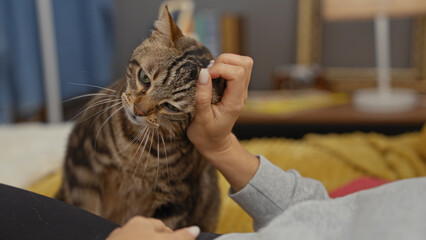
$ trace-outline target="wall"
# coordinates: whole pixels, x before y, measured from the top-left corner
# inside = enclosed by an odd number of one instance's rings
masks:
[[[216,8],[225,12],[236,12],[243,15],[245,23],[245,27],[243,30],[246,36],[246,54],[255,59],[251,89],[268,89],[271,85],[271,72],[275,66],[281,63],[289,64],[294,62],[295,48],[295,30],[296,0],[289,1],[271,0],[260,1],[250,0],[235,0],[231,1],[223,0],[210,1],[206,0],[196,1],[196,9]],[[132,51],[144,38],[148,37],[153,23],[157,16],[159,1],[116,0],[116,50],[115,54],[116,56],[114,74],[115,78],[122,76],[124,73],[125,66],[130,56]]]
[[[374,24],[372,20],[363,20],[365,21],[334,22],[324,23],[323,28],[323,57],[322,62],[324,66],[335,67],[375,67]],[[412,39],[413,23],[413,19],[392,19],[390,27],[392,67],[406,68],[410,66],[412,49],[410,44]]]
[[[240,14],[244,17],[245,26],[243,30],[245,42],[245,53],[253,58],[255,62],[250,89],[271,89],[271,75],[274,68],[281,64],[291,64],[295,63],[296,36],[297,0],[214,0],[196,0],[196,10],[215,8],[222,12],[235,12]],[[369,67],[374,66],[374,38],[372,21],[350,23],[328,23],[324,25],[324,40],[323,44],[324,56],[323,61],[326,66],[346,66]],[[157,16],[159,1],[121,0],[115,0],[116,8],[116,44],[114,77],[122,76],[127,62],[133,49],[145,38],[149,36],[153,23]],[[392,22],[392,51],[394,66],[407,67],[411,60],[411,49],[410,45],[411,37],[411,20],[404,19]]]

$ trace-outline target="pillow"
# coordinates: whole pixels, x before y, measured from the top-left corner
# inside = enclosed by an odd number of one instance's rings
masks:
[[[379,179],[367,177],[362,177],[353,181],[348,184],[333,191],[329,193],[330,198],[335,198],[344,196],[353,193],[363,190],[364,190],[376,187],[390,182],[382,179]]]

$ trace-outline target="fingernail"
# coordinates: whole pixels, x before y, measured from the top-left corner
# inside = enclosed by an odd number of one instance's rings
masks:
[[[215,61],[213,60],[211,60],[209,64],[206,68],[208,69],[213,66],[213,65]]]
[[[188,227],[187,229],[190,234],[194,237],[197,237],[200,233],[200,228],[197,226],[190,226],[192,227]]]
[[[199,84],[203,85],[207,85],[209,76],[209,73],[207,69],[206,68],[202,68],[200,72],[198,82],[199,80]]]

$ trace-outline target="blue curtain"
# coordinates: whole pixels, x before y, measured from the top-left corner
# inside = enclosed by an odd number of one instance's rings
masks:
[[[111,68],[113,53],[113,0],[52,0],[61,91],[61,96],[65,99],[93,90],[94,89],[70,84],[75,83],[91,84],[102,86],[108,85],[111,81]],[[13,118],[30,116],[40,109],[45,103],[42,66],[35,0],[0,0],[0,122],[10,122]]]

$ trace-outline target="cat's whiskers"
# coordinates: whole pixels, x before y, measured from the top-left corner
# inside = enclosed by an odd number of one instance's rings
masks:
[[[146,147],[146,145],[148,141],[149,137],[151,133],[151,132],[149,128],[147,128],[147,132],[148,134],[145,141],[144,146],[140,154],[140,156],[134,171],[132,177],[132,181],[130,185],[129,186],[129,190],[131,186],[131,185],[134,181],[134,178],[139,165],[141,160],[143,156],[144,151]]]
[[[102,93],[89,93],[91,94],[86,94],[74,97],[70,99],[65,100],[61,103],[63,103],[74,100],[81,98],[87,97],[98,96],[106,96],[115,97],[119,98],[118,97],[117,95]]]
[[[102,99],[85,108],[83,109],[70,120],[72,121],[79,116],[84,113],[88,110],[94,107],[105,104],[110,103],[114,103],[122,100],[120,99],[112,99],[108,97],[107,99]]]
[[[125,169],[129,169],[128,168],[131,162],[133,162],[134,157],[135,157],[139,150],[143,143],[144,145],[143,149],[145,148],[147,141],[149,137],[149,130],[146,126],[143,130],[143,136],[135,153],[132,157],[128,162],[126,166],[125,165]],[[132,179],[128,186],[128,190],[129,192],[131,188],[134,181],[134,178],[136,170],[136,166],[135,168],[135,171],[133,174]],[[142,156],[143,150],[140,154],[140,159]],[[138,161],[137,166],[139,163]],[[145,145],[144,143],[145,140]]]
[[[166,148],[165,142],[162,134],[160,132],[160,136],[164,147],[164,151],[166,160],[166,165],[168,178],[168,182],[170,185],[170,176],[168,164],[168,158]],[[160,149],[156,150],[159,151],[159,150]]]
[[[148,131],[149,133],[149,129],[146,127],[144,127],[143,132],[141,135],[144,134],[142,139],[137,149],[132,157],[128,162],[125,168],[127,169],[128,167],[131,163],[138,152],[145,139],[145,136],[146,138]]]
[[[95,139],[94,148],[96,152],[97,140],[98,136],[100,132],[103,127],[108,121],[109,120],[119,111],[124,107],[122,106],[120,107],[111,114],[103,123],[99,129],[96,135]]]
[[[147,127],[143,127],[138,133],[132,140],[130,143],[129,143],[122,149],[115,154],[116,156],[120,153],[127,149],[127,148],[133,144],[141,137],[142,137],[143,134]],[[127,167],[129,163],[126,165],[126,169]]]
[[[80,86],[87,86],[96,88],[101,89],[108,90],[106,91],[116,92],[115,90],[108,88],[95,85],[88,84],[78,83],[68,82],[66,83]]]
[[[148,151],[146,155],[147,155],[145,162],[144,170],[142,176],[142,182],[143,182],[146,171],[148,164],[147,164],[149,159],[150,153],[152,147],[154,132],[151,136],[150,142],[150,146]]]
[[[154,191],[157,185],[158,178],[159,168],[160,167],[159,156],[160,149],[159,148],[159,136],[158,129],[156,129],[157,141],[157,166],[156,177],[154,187],[152,191]]]
[[[181,39],[182,35],[170,16],[166,11],[155,25],[152,37],[134,50],[126,68],[125,75],[107,88],[89,84],[74,84],[85,86],[80,88],[93,91],[82,93],[86,95],[70,99],[86,103],[77,113],[76,124],[71,133],[65,158],[63,182],[57,196],[62,200],[76,205],[120,224],[124,223],[133,216],[138,215],[163,218],[171,230],[196,221],[204,231],[213,231],[218,211],[217,186],[216,171],[208,171],[211,166],[198,154],[184,134],[194,108],[195,80],[200,70],[212,57],[211,53],[200,43],[185,37]],[[220,99],[223,88],[213,83],[212,102]],[[134,103],[140,104],[141,109],[134,109]],[[179,39],[179,46],[169,44]],[[194,178],[192,182],[186,180]]]
[[[134,158],[139,151],[139,150],[143,143],[144,145],[143,149],[145,148],[147,141],[147,140],[149,137],[149,130],[146,126],[143,131],[143,136],[141,140],[137,149],[131,159],[130,159],[125,167],[125,169],[128,169],[130,164],[132,163]],[[142,156],[143,150],[140,154],[139,160],[135,169],[133,173],[131,181],[128,186],[128,190],[126,191],[130,192],[131,190],[132,185],[134,182],[134,178],[137,167],[139,164],[140,159]],[[145,140],[145,145],[144,143]]]
[[[114,103],[114,104],[104,109],[102,109],[94,114],[93,114],[90,116],[79,122],[82,122],[97,115],[98,115],[92,122],[91,126],[88,128],[91,129],[93,125],[100,116],[104,113],[110,109],[115,107],[121,104],[121,102],[117,102],[119,103]],[[123,106],[120,107],[123,108]]]
[[[86,107],[83,111],[86,111],[96,106],[107,103],[112,102],[117,102],[122,100],[120,99],[113,99],[113,98],[106,96],[102,96],[104,97],[100,97],[100,99],[92,104]]]

